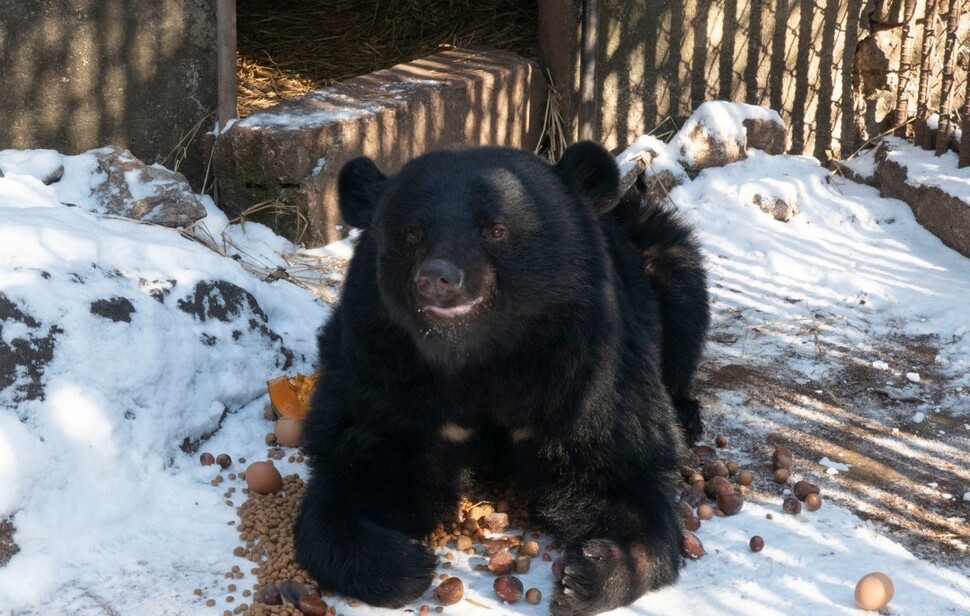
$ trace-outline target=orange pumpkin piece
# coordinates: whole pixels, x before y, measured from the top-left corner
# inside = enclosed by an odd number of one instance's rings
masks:
[[[294,376],[286,375],[272,379],[267,382],[270,399],[273,407],[280,416],[298,419],[305,419],[309,409],[309,402],[315,382],[318,377],[319,373],[308,375],[298,374]]]

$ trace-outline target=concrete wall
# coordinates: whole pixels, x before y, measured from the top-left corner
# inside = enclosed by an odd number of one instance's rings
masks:
[[[862,141],[888,127],[886,115],[894,105],[898,49],[885,49],[886,84],[873,88],[853,77],[857,45],[873,32],[894,29],[898,38],[902,0],[674,0],[600,0],[598,76],[598,138],[611,148],[624,146],[637,136],[666,122],[661,129],[672,128],[704,101],[720,99],[768,106],[779,111],[791,129],[791,151],[826,158],[850,154]],[[581,0],[539,0],[540,32],[540,56],[563,95],[565,119],[575,135],[578,107]],[[922,16],[924,2],[920,0],[916,15]]]
[[[207,119],[197,137],[185,151],[177,149],[179,142],[216,107],[215,3],[210,0],[0,0],[0,148],[53,148],[69,154],[109,144],[128,148],[145,162],[162,162],[183,172],[199,189],[203,170],[200,145],[201,134],[212,127]]]

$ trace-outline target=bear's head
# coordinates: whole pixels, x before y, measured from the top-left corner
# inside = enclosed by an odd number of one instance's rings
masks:
[[[599,145],[584,141],[569,148],[555,167],[525,151],[500,148],[481,148],[458,152],[434,152],[408,162],[395,177],[385,176],[369,158],[358,158],[344,165],[338,183],[340,211],[346,224],[366,230],[362,241],[372,242],[380,296],[390,318],[408,332],[425,359],[450,368],[513,351],[534,325],[561,309],[590,304],[605,273],[603,239],[595,216],[613,206],[618,198],[619,174],[614,158]]]

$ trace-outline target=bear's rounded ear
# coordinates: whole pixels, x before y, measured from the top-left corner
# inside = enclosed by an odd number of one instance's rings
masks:
[[[596,216],[611,210],[617,203],[619,198],[619,170],[614,158],[608,151],[598,144],[590,141],[582,141],[567,148],[560,160],[555,166],[555,170],[561,178],[579,197],[585,206]]]
[[[345,223],[356,228],[365,229],[369,227],[379,200],[386,187],[388,180],[369,157],[358,157],[346,163],[339,173],[338,182],[338,193],[340,213]]]

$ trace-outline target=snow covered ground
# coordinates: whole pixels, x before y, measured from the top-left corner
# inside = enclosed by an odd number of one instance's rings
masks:
[[[619,614],[852,614],[854,583],[866,572],[881,570],[894,579],[897,593],[885,614],[966,614],[970,608],[970,564],[966,536],[970,486],[970,263],[918,226],[905,203],[880,198],[874,189],[833,178],[812,159],[751,152],[748,160],[708,170],[671,191],[671,198],[700,231],[711,271],[714,322],[698,392],[707,408],[708,432],[728,434],[730,455],[761,476],[739,515],[706,521],[698,533],[709,555],[688,564],[678,585],[645,597]],[[216,614],[228,609],[225,573],[237,564],[246,575],[236,585],[251,588],[250,563],[234,556],[236,514],[220,488],[209,485],[218,468],[200,466],[197,452],[228,453],[237,461],[224,475],[265,456],[264,385],[269,377],[313,368],[315,332],[330,310],[309,291],[282,280],[266,282],[252,272],[308,262],[328,251],[293,257],[294,247],[259,225],[231,226],[207,199],[206,231],[230,256],[221,255],[173,230],[106,216],[87,197],[97,172],[83,156],[0,151],[0,367],[17,358],[27,367],[0,376],[0,519],[11,521],[18,550],[0,570],[0,614]],[[796,452],[796,476],[818,482],[827,501],[818,513],[781,514],[782,488],[767,480],[771,445],[784,443]],[[502,605],[494,597],[491,575],[472,570],[481,560],[460,554],[449,573],[465,580],[467,600],[445,609],[447,614],[546,614],[549,603]],[[787,200],[799,213],[786,224],[754,206],[755,197]],[[523,582],[551,596],[549,565],[537,560]],[[339,601],[340,613],[393,613]],[[756,533],[766,540],[763,552],[750,552],[747,540]],[[58,163],[66,168],[60,182],[43,184]],[[301,463],[277,462],[283,473],[304,471]],[[194,588],[220,600],[208,608]],[[435,602],[430,593],[412,608]]]

